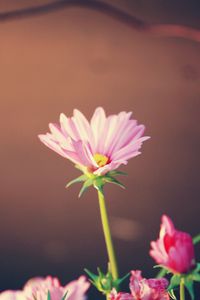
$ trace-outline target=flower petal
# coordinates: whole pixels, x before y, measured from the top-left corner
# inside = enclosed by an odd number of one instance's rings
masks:
[[[127,160],[140,154],[141,152],[137,151],[141,148],[143,141],[144,141],[150,138],[148,137],[143,137],[137,140],[135,139],[130,143],[126,146],[122,148],[116,152],[112,155],[112,160]]]
[[[60,115],[60,122],[62,130],[62,131],[66,133],[66,135],[69,135],[72,139],[76,141],[79,140],[80,140],[80,136],[72,118],[67,118],[62,112]]]
[[[103,137],[102,138],[102,133],[105,125],[106,119],[106,117],[104,109],[102,107],[98,107],[95,111],[91,119],[91,121],[90,123],[93,135],[94,141],[94,145],[93,149],[94,153],[92,154],[99,152],[99,145]]]

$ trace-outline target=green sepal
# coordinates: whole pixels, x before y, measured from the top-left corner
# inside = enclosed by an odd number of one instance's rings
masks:
[[[66,291],[66,292],[62,298],[61,300],[65,300],[68,293],[68,291]]]
[[[98,280],[98,275],[97,275],[93,273],[87,269],[85,268],[84,270],[91,279],[93,284],[95,281],[96,283],[97,278]]]
[[[190,273],[186,274],[176,274],[171,277],[170,284],[168,287],[168,291],[170,295],[172,294],[174,289],[178,288],[181,282],[181,280],[184,280],[184,285],[188,292],[192,300],[196,299],[195,298],[194,291],[194,281],[200,282],[200,272],[199,274],[200,269],[200,265],[198,262],[196,265],[196,268],[191,271]]]
[[[47,300],[51,300],[51,295],[49,289],[47,295]]]
[[[177,300],[176,295],[175,297],[174,290],[172,288],[169,292],[168,290],[168,294],[170,295],[170,298],[174,299],[172,300]]]
[[[123,184],[113,177],[109,176],[105,176],[104,179],[104,180],[107,184],[108,181],[108,183],[112,183],[117,185],[124,189],[125,189],[125,186]]]
[[[93,180],[90,178],[86,180],[83,185],[79,193],[78,197],[80,198],[83,194],[89,187],[93,185]]]
[[[196,236],[193,238],[193,244],[195,245],[200,242],[200,234]]]
[[[76,183],[78,183],[86,181],[88,178],[85,174],[82,175],[72,180],[68,183],[67,182],[66,188],[67,188]]]
[[[156,274],[156,278],[161,278],[165,276],[168,272],[168,270],[164,268],[161,268],[157,275]]]
[[[200,272],[200,263],[196,263],[196,267],[193,272],[193,273],[197,273]]]
[[[113,176],[117,176],[122,175],[127,176],[128,174],[124,172],[120,171],[118,171],[112,170],[114,171],[109,171],[107,174],[107,175],[112,177]]]
[[[194,282],[195,281],[200,282],[200,274],[198,273],[194,274],[193,274],[192,278]]]
[[[120,278],[114,281],[117,283],[117,287],[118,286],[125,280],[130,276],[130,273],[127,273],[126,275],[121,278]]]
[[[82,172],[86,172],[84,174],[74,179],[67,184],[66,187],[67,188],[76,183],[84,182],[84,183],[79,193],[79,197],[81,197],[84,192],[91,186],[93,186],[99,191],[103,194],[103,188],[106,183],[110,183],[115,184],[121,187],[121,188],[125,188],[126,187],[113,176],[124,175],[126,175],[126,173],[120,171],[116,171],[114,170],[109,172],[104,175],[96,175],[92,173],[90,173],[76,165],[75,167],[82,171]]]
[[[155,269],[160,268],[160,271],[157,273],[156,278],[160,278],[165,276],[167,274],[171,273],[169,270],[169,269],[163,267],[163,265],[154,265],[153,268]]]
[[[153,267],[154,269],[159,268],[164,269],[163,265],[154,265]],[[166,268],[166,270],[167,270],[167,269]]]
[[[90,281],[97,289],[99,291],[105,295],[108,295],[112,290],[114,287],[117,291],[119,287],[119,286],[129,275],[129,273],[124,276],[124,277],[117,279],[114,280],[110,271],[109,271],[105,274],[99,269],[101,268],[97,268],[97,270],[98,274],[95,274],[88,270],[89,269],[84,269],[90,278]]]
[[[172,276],[170,282],[169,287],[168,285],[168,290],[169,292],[180,285],[181,277],[180,275],[176,275],[176,274]]]
[[[189,277],[185,277],[192,281],[195,281],[200,282],[200,263],[197,263],[195,269],[193,269],[193,271],[187,276]]]
[[[103,187],[105,183],[103,180],[103,177],[101,176],[96,177],[93,181],[93,186],[99,191],[103,194]]]
[[[184,284],[192,300],[194,300],[195,295],[194,294],[194,289],[193,280],[190,280],[189,277],[184,280]]]

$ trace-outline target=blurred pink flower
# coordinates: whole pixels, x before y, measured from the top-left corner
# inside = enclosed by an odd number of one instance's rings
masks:
[[[157,241],[152,241],[151,244],[152,249],[150,250],[150,254],[155,260],[159,264],[165,267],[174,273],[187,273],[191,268],[195,266],[194,249],[193,242],[191,236],[187,233],[180,231],[176,230],[171,220],[168,216],[164,215],[163,214],[162,219],[159,238]]]
[[[114,289],[111,293],[109,299],[112,300],[168,300],[170,299],[166,289],[168,285],[168,281],[164,278],[156,279],[146,279],[141,276],[141,271],[137,270],[131,272],[130,285],[129,285],[131,293],[117,293]]]
[[[17,291],[7,290],[5,291],[0,293],[0,300],[26,300],[25,293],[24,295],[23,291]]]
[[[47,146],[62,156],[70,160],[81,168],[85,172],[91,172],[97,175],[101,175],[105,174],[109,171],[116,169],[122,164],[127,164],[127,160],[140,154],[139,150],[143,142],[149,138],[143,136],[145,128],[144,125],[138,125],[136,120],[130,119],[132,113],[121,112],[117,115],[113,115],[106,117],[104,109],[100,107],[95,110],[90,122],[85,117],[81,112],[75,109],[74,112],[73,117],[68,118],[62,113],[60,116],[60,124],[49,123],[50,133],[39,135],[40,140]]]
[[[0,300],[47,300],[48,291],[50,294],[51,300],[61,300],[66,294],[66,300],[85,300],[85,294],[90,285],[84,276],[79,277],[79,279],[71,282],[65,286],[62,286],[57,278],[53,278],[49,276],[45,278],[34,278],[28,281],[25,285],[22,291],[6,291],[0,294]]]

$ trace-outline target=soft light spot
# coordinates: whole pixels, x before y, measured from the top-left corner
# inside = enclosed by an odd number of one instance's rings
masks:
[[[98,165],[100,167],[101,167],[105,166],[108,162],[109,158],[107,156],[97,153],[93,155],[93,157],[95,161]]]
[[[113,236],[118,239],[123,240],[128,242],[131,241],[136,240],[141,237],[143,233],[143,229],[142,224],[136,221],[136,220],[124,218],[125,217],[120,217],[112,216],[110,219],[111,227]]]

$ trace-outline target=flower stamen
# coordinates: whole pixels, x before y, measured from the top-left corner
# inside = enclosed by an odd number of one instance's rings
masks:
[[[99,167],[103,167],[104,166],[108,163],[109,159],[107,156],[97,153],[93,155],[93,157],[96,163],[97,163]]]

